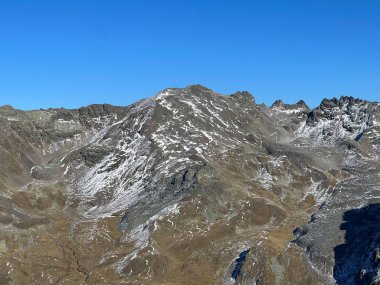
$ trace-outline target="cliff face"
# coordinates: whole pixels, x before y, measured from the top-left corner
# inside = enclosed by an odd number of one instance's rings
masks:
[[[180,89],[169,88],[150,98],[126,107],[95,105],[76,110],[54,109],[23,112],[6,105],[0,108],[0,121],[3,134],[0,138],[0,220],[3,229],[0,233],[0,284],[335,284],[353,284],[374,281],[377,270],[377,232],[371,221],[377,222],[376,212],[379,196],[380,104],[347,97],[323,101],[317,109],[310,110],[303,101],[289,105],[277,100],[270,108],[256,104],[249,92],[238,92],[226,97],[202,86],[195,85]],[[370,234],[374,243],[357,247]],[[365,211],[368,222],[364,224],[356,222]],[[357,239],[353,233],[364,233]]]

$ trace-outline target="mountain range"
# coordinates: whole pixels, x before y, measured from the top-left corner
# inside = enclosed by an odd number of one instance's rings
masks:
[[[311,109],[302,101],[289,105],[277,99],[271,107],[256,103],[254,97],[246,91],[223,95],[200,85],[192,85],[185,88],[168,88],[151,97],[129,106],[93,105],[76,109],[56,109],[21,111],[9,106],[0,107],[0,244],[0,284],[170,284],[220,284],[224,285],[241,284],[380,284],[380,103],[347,97],[324,99],[317,108]]]

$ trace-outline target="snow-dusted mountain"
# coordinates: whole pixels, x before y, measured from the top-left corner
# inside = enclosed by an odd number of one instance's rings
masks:
[[[93,105],[76,110],[54,109],[23,112],[6,105],[0,108],[0,120],[3,135],[0,139],[0,221],[3,229],[0,233],[0,284],[369,284],[377,279],[379,240],[377,229],[377,212],[380,189],[380,104],[347,97],[323,101],[319,107],[312,110],[302,101],[292,105],[277,101],[270,107],[256,104],[252,95],[245,91],[223,96],[198,84],[181,89],[169,88],[148,99],[142,100],[128,107],[116,107],[108,105]]]

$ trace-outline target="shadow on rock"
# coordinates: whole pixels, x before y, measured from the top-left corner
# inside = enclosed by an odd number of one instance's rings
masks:
[[[333,273],[337,285],[348,285],[352,284],[363,285],[373,285],[380,284],[380,279],[377,274],[380,273],[380,204],[372,204],[361,208],[350,210],[344,213],[343,219],[344,221],[341,225],[340,229],[345,231],[345,243],[334,247],[335,257],[335,265]]]

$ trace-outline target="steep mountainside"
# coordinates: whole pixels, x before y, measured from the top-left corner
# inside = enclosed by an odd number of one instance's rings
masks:
[[[311,111],[302,100],[293,106],[277,100],[270,108],[256,103],[251,94],[241,91],[226,97],[198,84],[181,89],[169,88],[148,99],[142,100],[128,107],[116,107],[108,105],[94,105],[75,110],[58,109],[22,111],[6,106],[0,108],[0,121],[3,134],[0,139],[0,222],[3,229],[0,233],[0,284],[375,284],[380,263],[380,237],[377,230],[380,192],[380,104],[347,97],[324,99],[319,107]]]

